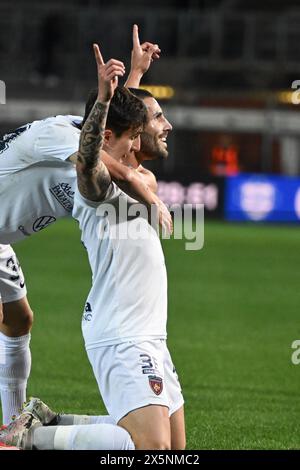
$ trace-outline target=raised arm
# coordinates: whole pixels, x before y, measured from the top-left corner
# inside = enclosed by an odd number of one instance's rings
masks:
[[[122,62],[112,59],[105,64],[99,49],[98,45],[94,44],[93,47],[97,65],[98,81],[98,94],[97,99],[88,118],[84,124],[81,132],[78,155],[76,165],[78,184],[79,191],[84,197],[93,201],[100,201],[104,196],[109,186],[111,179],[109,172],[100,157],[100,153],[103,143],[106,120],[110,102],[118,83],[118,77],[123,76],[125,72],[125,68]]]
[[[92,201],[99,201],[103,199],[111,182],[112,178],[120,187],[120,188],[132,197],[145,204],[149,207],[153,204],[157,206],[161,226],[165,228],[168,232],[172,232],[173,226],[170,214],[166,207],[158,197],[150,189],[147,185],[140,177],[135,170],[129,168],[119,163],[102,150],[103,141],[107,115],[110,102],[118,82],[118,76],[123,76],[125,71],[123,63],[112,59],[105,64],[102,57],[98,46],[94,44],[94,51],[97,64],[98,78],[98,94],[97,99],[88,118],[84,124],[81,133],[79,147],[76,162],[78,185],[79,190],[83,197]]]
[[[140,84],[141,79],[148,70],[151,64],[154,59],[159,59],[160,55],[160,50],[157,44],[153,44],[149,42],[140,43],[138,31],[138,26],[134,24],[133,29],[133,47],[131,55],[131,67],[129,75],[125,84],[125,87],[130,88],[138,88]]]

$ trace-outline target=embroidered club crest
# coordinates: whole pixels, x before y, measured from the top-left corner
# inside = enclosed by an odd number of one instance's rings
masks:
[[[152,390],[156,395],[160,395],[162,393],[163,389],[163,382],[162,378],[155,376],[149,376],[149,384]]]

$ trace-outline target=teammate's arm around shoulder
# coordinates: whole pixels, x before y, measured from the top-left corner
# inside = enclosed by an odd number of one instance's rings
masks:
[[[137,170],[138,174],[142,177],[144,181],[150,189],[152,192],[157,193],[158,186],[156,178],[153,172],[145,168],[141,165],[137,168]]]
[[[84,124],[81,132],[78,155],[76,166],[78,183],[78,188],[82,196],[93,201],[99,201],[103,199],[111,182],[111,177],[105,165],[101,160],[101,149],[103,145],[105,126],[110,102],[118,83],[118,76],[123,76],[125,71],[124,65],[122,62],[112,59],[105,64],[99,49],[98,45],[94,44],[93,47],[97,65],[98,81],[98,96],[96,101],[88,118]]]

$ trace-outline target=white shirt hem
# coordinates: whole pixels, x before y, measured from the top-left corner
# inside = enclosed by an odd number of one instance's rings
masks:
[[[139,336],[139,335],[131,337],[114,338],[101,340],[93,342],[86,342],[85,345],[86,350],[96,349],[96,348],[100,347],[116,345],[118,344],[131,342],[136,343],[138,343],[146,341],[159,340],[164,340],[168,339],[166,334],[163,335],[149,335],[145,336],[143,335]]]

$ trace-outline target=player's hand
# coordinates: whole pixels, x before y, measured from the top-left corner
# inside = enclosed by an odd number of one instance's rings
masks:
[[[118,77],[122,77],[125,72],[125,67],[123,62],[113,59],[111,59],[105,64],[98,45],[93,43],[93,48],[96,62],[97,66],[98,84],[98,100],[103,103],[106,103],[110,101],[118,84]]]
[[[138,29],[138,26],[135,24],[133,27],[133,47],[131,57],[131,71],[135,71],[140,73],[142,75],[146,73],[154,59],[159,59],[161,50],[158,45],[149,42],[145,42],[142,44],[140,44]]]
[[[162,230],[163,235],[164,234],[170,234],[170,236],[173,232],[173,221],[170,213],[168,209],[164,203],[158,198],[157,197],[157,201],[156,205],[158,212],[158,216],[159,224]]]

